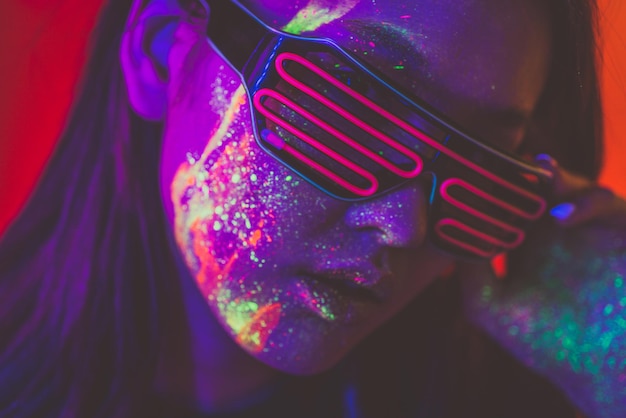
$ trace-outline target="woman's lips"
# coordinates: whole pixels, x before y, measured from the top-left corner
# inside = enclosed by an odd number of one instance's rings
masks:
[[[340,269],[332,269],[332,270],[317,272],[311,275],[314,279],[333,287],[342,293],[349,297],[353,297],[357,299],[374,303],[381,303],[388,295],[390,282],[389,278],[390,274],[384,276],[379,274],[364,274],[357,271],[344,270]]]
[[[369,313],[384,301],[388,292],[385,288],[390,281],[382,277],[374,278],[370,277],[365,281],[362,275],[352,272],[340,272],[334,270],[331,272],[299,275],[289,287],[289,291],[296,300],[298,304],[313,312],[322,319],[331,322],[337,322],[342,324],[351,325],[366,319]]]

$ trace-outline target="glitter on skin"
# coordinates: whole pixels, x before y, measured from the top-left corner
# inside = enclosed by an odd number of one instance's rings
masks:
[[[313,31],[324,25],[342,17],[355,7],[359,2],[359,0],[345,0],[341,2],[333,7],[329,7],[328,3],[320,0],[310,0],[308,4],[298,12],[294,18],[282,28],[285,32],[298,35],[306,32]]]
[[[254,354],[264,349],[267,341],[273,330],[277,325],[280,319],[281,307],[281,303],[273,303],[258,309],[254,302],[245,302],[239,303],[235,300],[232,304],[233,311],[226,311],[228,325],[237,333],[236,342]],[[242,315],[243,321],[235,323]],[[251,308],[249,312],[245,312],[249,304]]]
[[[234,91],[239,84],[238,78],[218,70],[220,63],[212,62],[208,74],[218,73],[222,81],[211,86],[215,94],[212,98],[208,83],[199,93],[206,109],[214,112],[191,114],[196,119],[207,117],[212,121],[231,120],[206,129],[192,131],[184,129],[191,118],[173,118],[175,129],[167,130],[164,142],[183,154],[193,148],[193,158],[171,159],[166,166],[163,188],[170,187],[171,202],[174,207],[174,224],[178,246],[217,320],[236,339],[247,323],[254,323],[257,311],[276,303],[280,304],[279,320],[273,328],[258,321],[268,332],[264,343],[259,332],[246,332],[247,350],[259,349],[258,359],[282,370],[299,373],[317,371],[339,359],[360,340],[396,312],[398,308],[448,267],[448,261],[442,255],[421,247],[425,234],[410,229],[426,228],[418,221],[424,219],[426,199],[420,184],[389,194],[388,205],[373,209],[370,201],[361,207],[332,199],[294,175],[291,183],[284,180],[292,173],[259,149],[251,139],[249,108],[238,104]],[[347,15],[321,27],[312,35],[332,38],[346,50],[353,50],[350,37],[366,47],[368,62],[407,89],[411,89],[425,79],[409,53],[418,58],[426,54],[403,41],[403,37],[380,36],[389,34],[389,26],[380,29],[381,22],[391,22],[409,27],[420,38],[426,39],[440,27],[437,17],[420,15],[417,3],[398,2],[393,11],[382,5],[373,9],[362,2]],[[337,296],[340,292],[310,285],[303,269],[316,267],[323,278],[349,280],[353,286],[363,281],[371,282],[378,269],[370,264],[386,247],[394,249],[383,273],[393,272],[386,293],[392,295],[374,308],[364,303],[359,305]],[[299,282],[308,288],[310,297],[300,297],[292,285]],[[354,22],[371,22],[359,33],[348,25]],[[359,326],[343,324],[354,313],[345,306],[352,307]],[[482,44],[467,46],[471,52],[482,53]],[[219,112],[211,103],[229,103]],[[460,89],[474,98],[476,88]],[[445,39],[435,50],[448,51]],[[403,71],[393,70],[392,65],[407,65]],[[484,78],[489,82],[498,75],[489,73]],[[238,183],[232,183],[234,173],[240,174]],[[410,14],[415,21],[397,18]],[[217,220],[221,226],[218,232],[212,228]],[[179,137],[189,132],[191,141]],[[306,0],[289,8],[290,13]],[[450,5],[456,10],[460,6],[452,1]],[[471,86],[484,84],[481,78]],[[419,25],[423,16],[427,26]],[[192,148],[177,145],[192,143]],[[354,214],[361,209],[364,216]],[[424,98],[439,98],[438,94]],[[394,216],[404,211],[406,216]]]
[[[206,148],[199,158],[188,159],[180,165],[171,184],[171,199],[174,204],[176,240],[202,294],[218,311],[217,316],[238,344],[254,355],[266,349],[276,328],[280,325],[286,305],[302,305],[326,321],[335,321],[338,303],[331,306],[328,293],[312,289],[303,284],[293,291],[274,285],[265,285],[248,276],[251,271],[254,277],[273,274],[272,266],[266,266],[267,245],[281,239],[281,231],[275,228],[278,213],[289,213],[289,206],[284,202],[297,203],[291,199],[294,187],[300,187],[301,182],[281,166],[279,173],[268,170],[253,172],[255,153],[254,139],[247,125],[236,122],[249,116],[247,97],[243,88],[239,87],[229,95],[220,84],[213,83],[214,92],[229,103],[224,113],[222,122],[208,141]],[[247,266],[234,273],[235,265]],[[258,193],[256,186],[265,193]]]
[[[185,159],[179,164],[170,184],[170,198],[173,205],[176,242],[202,295],[219,322],[238,344],[256,357],[278,368],[287,363],[290,371],[305,373],[333,364],[358,340],[403,305],[387,299],[381,303],[372,298],[356,297],[337,283],[349,281],[352,286],[365,286],[384,277],[377,289],[389,295],[393,281],[389,264],[378,264],[384,247],[405,245],[423,234],[404,226],[408,219],[419,218],[418,212],[425,211],[425,200],[418,184],[399,190],[388,198],[361,205],[353,205],[328,196],[300,178],[258,147],[251,132],[249,106],[242,88],[228,95],[229,106],[223,114],[225,122],[215,127],[204,150],[198,158]],[[400,270],[403,286],[420,286],[427,281],[419,277],[409,281],[413,269],[402,270],[416,258],[400,250],[394,265]],[[429,259],[436,261],[428,267],[437,271],[446,267],[449,259],[428,254]],[[393,295],[399,300],[411,292],[399,292]],[[435,277],[439,273],[427,271],[425,278]],[[402,228],[382,226],[390,224],[402,224]]]
[[[335,320],[335,316],[329,308],[324,302],[324,296],[319,294],[318,293],[300,285],[301,284],[296,284],[297,290],[297,297],[303,301],[305,305],[310,307],[319,315],[331,321]]]
[[[262,229],[265,220],[258,221],[259,229],[251,230],[251,213],[244,210],[236,213],[233,220],[223,213],[230,206],[229,201],[235,187],[248,170],[242,158],[237,171],[224,167],[239,145],[247,147],[250,139],[249,133],[243,132],[238,142],[226,145],[215,162],[209,167],[201,163],[211,159],[211,153],[221,145],[221,139],[233,133],[228,128],[242,107],[247,105],[244,87],[239,87],[232,95],[223,119],[214,136],[208,142],[207,148],[196,162],[186,162],[180,165],[172,183],[172,201],[175,202],[176,237],[179,247],[185,249],[184,255],[189,266],[194,266],[193,273],[204,296],[217,301],[225,321],[239,343],[250,351],[255,353],[263,349],[269,336],[280,320],[281,304],[271,301],[260,308],[257,303],[241,298],[230,300],[228,288],[223,285],[223,280],[227,278],[234,262],[239,258],[239,252],[235,250],[226,256],[218,256],[216,248],[210,238],[211,232],[232,231],[238,238],[237,243],[230,243],[248,249],[257,247],[264,241],[272,241],[269,237],[263,237]],[[222,187],[211,187],[211,194],[198,179],[209,178],[207,171],[210,167],[212,177],[219,177]],[[223,94],[221,84],[214,84],[216,93]],[[238,228],[240,220],[246,228]]]
[[[623,358],[626,330],[626,306],[622,302],[626,296],[623,280],[624,268],[626,264],[626,247],[611,238],[623,232],[589,228],[582,231],[548,231],[545,236],[535,238],[527,244],[534,248],[533,254],[542,254],[534,261],[512,271],[506,283],[485,284],[474,290],[478,292],[469,306],[473,318],[483,326],[523,363],[554,379],[585,412],[593,410],[591,405],[600,405],[609,416],[623,416],[622,401],[626,396],[626,387],[619,383],[626,379],[626,361],[616,361]],[[580,393],[592,393],[586,400]]]

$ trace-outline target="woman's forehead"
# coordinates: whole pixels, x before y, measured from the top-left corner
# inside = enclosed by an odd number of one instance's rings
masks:
[[[257,16],[275,28],[294,34],[330,38],[348,51],[356,54],[366,61],[385,58],[395,70],[402,69],[419,72],[427,72],[424,67],[430,62],[451,57],[464,59],[492,54],[504,58],[524,55],[524,48],[533,47],[534,40],[547,43],[545,13],[532,0],[418,0],[414,1],[392,0],[299,0],[294,1],[278,0],[249,0],[245,3]],[[490,53],[480,55],[486,50]]]
[[[288,2],[283,0],[250,0],[246,5],[260,18],[274,27],[291,33],[331,39],[362,62],[370,66],[406,94],[421,99],[462,126],[483,136],[489,136],[480,132],[483,126],[503,126],[498,131],[515,132],[506,143],[519,143],[520,128],[528,121],[543,88],[549,67],[550,41],[549,21],[541,3],[531,0],[427,0],[411,1],[389,0],[345,0],[341,1],[305,0]],[[492,115],[515,115],[503,117]],[[503,149],[512,147],[504,144]]]
[[[259,0],[241,0],[247,7],[267,23],[279,29],[298,34],[307,33],[312,34],[326,32],[329,24],[340,27],[342,22],[352,20],[382,20],[416,30],[420,24],[439,27],[444,27],[450,24],[465,21],[469,23],[497,18],[502,19],[514,18],[518,13],[531,9],[536,2],[527,0],[417,0],[411,1],[399,0]]]
[[[387,20],[402,19],[410,15],[418,13],[428,7],[432,0],[411,2],[395,0],[341,0],[337,1],[321,0],[301,0],[297,1],[281,0],[244,0],[245,5],[267,23],[279,29],[296,34],[321,34],[327,32],[328,26],[341,26],[342,21],[365,19],[377,17]]]

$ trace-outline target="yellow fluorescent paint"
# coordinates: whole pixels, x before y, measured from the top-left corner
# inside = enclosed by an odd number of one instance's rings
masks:
[[[227,311],[227,321],[232,330],[236,332],[236,341],[253,353],[261,351],[265,346],[266,342],[279,321],[281,312],[281,303],[272,303],[264,306],[255,311],[249,309],[248,302],[244,301],[240,304],[234,301],[232,309]]]
[[[187,263],[193,269],[199,284],[203,285],[208,274],[219,273],[219,266],[206,264],[210,258],[199,256],[198,252],[206,252],[206,248],[202,249],[204,243],[199,242],[203,234],[195,232],[200,232],[207,226],[202,224],[201,220],[210,218],[217,209],[210,199],[206,199],[200,204],[193,204],[193,213],[188,209],[195,199],[204,199],[204,193],[194,194],[191,200],[184,206],[179,202],[189,187],[199,187],[198,178],[204,178],[203,169],[203,164],[185,162],[180,165],[175,174],[171,186],[170,191],[175,213],[175,237],[180,248],[188,248],[186,240],[193,239],[193,253],[187,251],[183,254]],[[225,111],[220,123],[209,139],[201,157],[194,161],[205,161],[213,150],[220,145],[221,139],[225,137],[231,124],[240,111],[241,107],[247,104],[247,96],[244,88],[241,84],[236,90],[230,99],[228,107]],[[192,231],[193,237],[187,236],[186,231]]]
[[[241,126],[237,119],[248,104],[247,94],[241,85],[228,100],[228,107],[223,113],[219,124],[210,136],[201,156],[180,164],[172,182],[170,191],[175,213],[175,237],[180,248],[203,296],[209,300],[216,301],[220,314],[236,341],[253,353],[262,350],[273,330],[278,324],[282,310],[280,303],[273,302],[260,306],[256,302],[239,297],[234,299],[230,288],[223,283],[230,275],[234,263],[239,257],[239,251],[234,251],[228,258],[216,259],[214,253],[216,246],[222,244],[209,241],[209,233],[226,227],[227,220],[221,215],[231,203],[227,198],[229,191],[216,186],[208,187],[206,182],[208,169],[221,171],[224,161],[217,161],[209,168],[204,164],[217,148],[223,146],[222,155],[236,155],[235,148],[240,147],[247,149],[250,142],[254,140],[251,133],[245,129],[237,134],[236,140],[223,144],[224,138],[231,138],[233,134],[232,126]],[[238,230],[238,241],[242,247],[255,248],[270,237],[264,237],[261,229],[266,222],[262,219],[258,221],[258,227],[254,228],[244,213],[244,218],[236,218],[247,226]],[[235,184],[246,175],[246,162],[241,161],[236,171],[230,174],[230,183]]]
[[[355,7],[360,0],[345,0],[336,5],[330,5],[331,2],[316,0],[310,0],[308,4],[298,12],[294,18],[282,28],[286,33],[299,34],[315,30],[324,25],[342,17]]]

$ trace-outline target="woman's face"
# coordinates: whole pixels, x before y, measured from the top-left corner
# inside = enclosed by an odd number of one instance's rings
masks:
[[[332,366],[369,333],[385,322],[445,271],[453,260],[427,244],[427,184],[419,178],[388,194],[360,203],[346,203],[324,194],[260,149],[253,138],[248,99],[238,77],[205,41],[191,48],[170,90],[162,163],[162,189],[165,205],[180,251],[199,289],[219,322],[241,347],[265,363],[289,373],[315,373]],[[470,131],[503,149],[514,150],[524,138],[526,124],[541,93],[546,76],[549,50],[548,30],[542,11],[523,0],[338,1],[312,0],[301,2],[297,10],[290,1],[255,2],[248,5],[263,19],[287,30],[328,37],[395,80],[408,93],[417,95]]]

